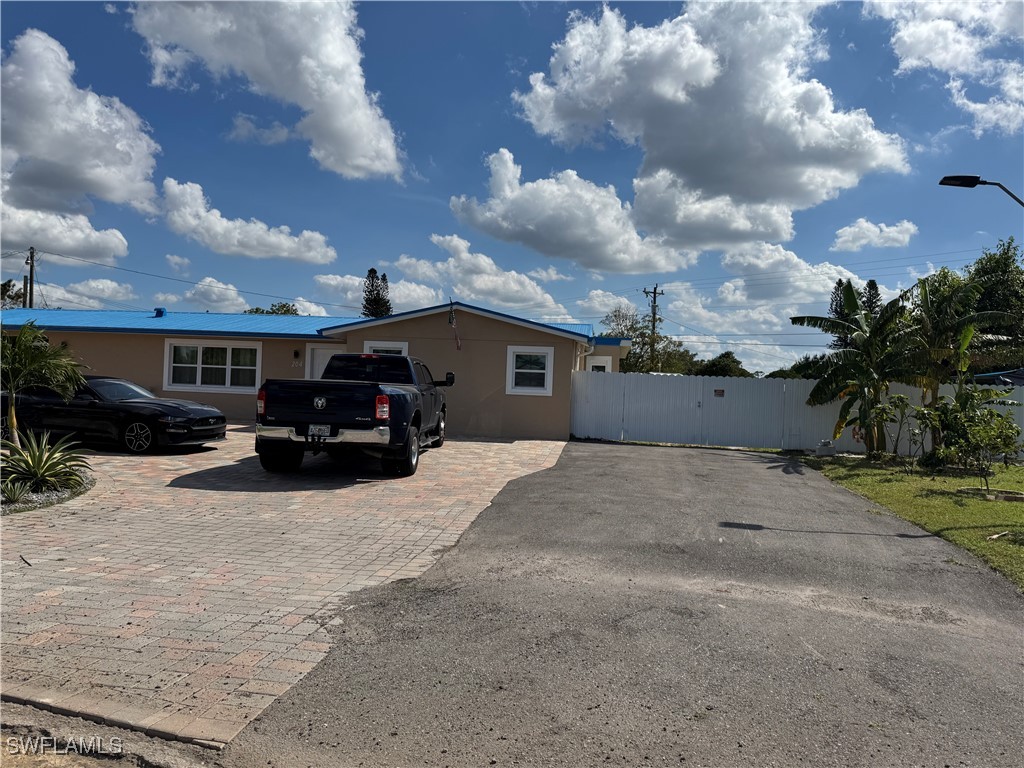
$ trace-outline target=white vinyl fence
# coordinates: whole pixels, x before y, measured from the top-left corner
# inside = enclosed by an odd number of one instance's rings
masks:
[[[815,380],[685,376],[652,374],[619,374],[580,371],[572,373],[571,400],[571,433],[576,438],[794,450],[814,449],[822,439],[831,439],[841,402],[812,407],[805,404]],[[864,444],[854,441],[849,428],[833,443],[840,452],[863,452]],[[913,405],[921,404],[921,390],[894,384],[889,394],[905,394]],[[1024,424],[1024,405],[1008,408],[1018,426]],[[1008,399],[1024,403],[1024,388],[1017,388]],[[943,394],[952,394],[952,387],[943,387]],[[900,440],[902,451],[906,452],[906,438]]]

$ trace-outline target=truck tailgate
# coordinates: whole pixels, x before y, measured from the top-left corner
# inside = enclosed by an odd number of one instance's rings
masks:
[[[283,422],[294,425],[303,424],[326,424],[345,429],[367,429],[377,423],[375,417],[376,397],[381,391],[377,384],[360,382],[312,380],[267,380],[264,384],[266,410],[264,416],[265,423]]]

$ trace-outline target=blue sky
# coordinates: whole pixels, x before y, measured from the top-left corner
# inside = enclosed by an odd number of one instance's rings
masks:
[[[39,250],[37,306],[233,311],[289,299],[309,314],[359,315],[362,279],[370,266],[387,273],[396,311],[457,299],[529,318],[594,322],[622,302],[647,312],[643,289],[659,286],[664,329],[705,359],[729,348],[752,370],[773,370],[822,347],[822,335],[790,325],[790,315],[824,313],[836,279],[877,280],[889,295],[940,266],[963,267],[1003,237],[1022,238],[1022,209],[994,186],[969,190],[938,187],[945,174],[979,174],[1024,195],[1024,3],[999,3],[361,3],[2,3],[3,278],[21,280],[28,246]]]

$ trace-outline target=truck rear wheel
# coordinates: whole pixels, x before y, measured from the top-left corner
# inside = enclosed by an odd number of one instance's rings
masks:
[[[261,465],[264,470],[275,473],[292,473],[300,469],[304,456],[304,450],[287,447],[271,447],[261,446],[258,453]]]
[[[414,425],[409,428],[405,449],[405,455],[397,457],[382,457],[382,468],[385,473],[401,476],[409,476],[414,475],[418,467],[419,455],[419,431],[418,426]]]
[[[430,447],[440,447],[445,443],[446,429],[446,413],[443,409],[438,416],[438,422],[433,434],[433,440],[430,444]]]

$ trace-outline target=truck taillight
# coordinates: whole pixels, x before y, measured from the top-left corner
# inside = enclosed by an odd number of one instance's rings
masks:
[[[377,419],[389,419],[390,411],[389,397],[386,395],[378,395],[376,398],[376,408],[375,410]]]
[[[260,389],[257,396],[257,415],[261,416],[265,414],[266,407],[265,406],[265,400],[266,398],[264,389]]]

